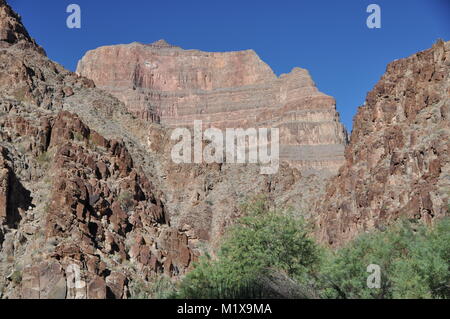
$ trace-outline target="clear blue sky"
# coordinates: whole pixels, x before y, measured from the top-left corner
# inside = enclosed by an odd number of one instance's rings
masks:
[[[439,38],[450,41],[450,0],[276,0],[220,0],[129,0],[125,1],[89,0],[8,0],[13,8],[20,13],[29,32],[46,50],[49,57],[71,70],[75,69],[77,61],[89,50],[104,45],[135,42],[151,43],[164,37],[168,42],[189,49],[199,49],[207,51],[225,51],[247,49],[254,49],[264,61],[270,65],[276,74],[288,73],[295,65],[308,69],[320,90],[335,97],[342,120],[349,130],[358,106],[363,104],[367,93],[379,79],[389,62],[428,48]],[[66,7],[72,3],[80,4],[82,11],[82,28],[78,30],[66,28]],[[368,29],[366,25],[366,7],[372,3],[380,4],[382,11],[382,29]]]

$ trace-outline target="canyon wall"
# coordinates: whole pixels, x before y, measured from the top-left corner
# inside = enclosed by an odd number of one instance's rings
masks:
[[[179,49],[162,41],[149,45],[136,43],[102,48],[89,52],[79,65],[78,72],[92,79],[72,73],[50,60],[25,30],[19,18],[4,1],[0,2],[0,298],[99,298],[158,297],[153,292],[164,281],[176,280],[190,269],[194,261],[207,250],[213,251],[227,228],[242,215],[241,205],[258,196],[266,197],[272,209],[291,208],[298,215],[316,222],[318,239],[333,246],[341,245],[362,232],[379,229],[404,216],[429,223],[446,214],[450,190],[450,43],[438,42],[431,49],[392,63],[356,115],[350,143],[344,152],[346,133],[338,119],[334,100],[318,91],[306,70],[296,68],[289,74],[278,77],[252,51],[213,53]],[[175,164],[170,157],[172,127],[192,125],[193,119],[202,119],[206,127],[280,127],[283,160],[277,175],[261,175],[257,164]],[[86,285],[78,289],[68,284],[74,265],[79,267]],[[308,174],[312,171],[323,171],[329,174]],[[328,175],[337,172],[330,181]]]
[[[319,213],[317,226],[320,239],[333,245],[339,245],[352,239],[359,233],[375,229],[383,229],[388,224],[400,218],[411,218],[431,224],[434,219],[446,214],[449,206],[450,186],[450,42],[439,41],[432,48],[389,64],[385,74],[368,95],[364,106],[360,107],[354,121],[353,131],[345,155],[345,164],[340,170],[337,176],[328,183],[325,198],[320,200],[317,206]]]
[[[140,163],[133,158],[128,149],[130,137],[117,135],[105,137],[103,126],[117,132],[111,116],[133,119],[120,102],[95,89],[92,81],[70,72],[47,58],[44,52],[27,33],[19,17],[4,1],[0,0],[0,298],[49,299],[77,298],[118,299],[141,295],[149,289],[147,284],[163,276],[175,278],[185,273],[197,256],[186,233],[170,225],[168,213],[162,201],[163,195],[152,182],[153,177],[142,169]],[[77,103],[76,111],[89,118],[103,118],[102,126],[96,125],[103,135],[86,124],[74,111],[66,111],[68,100],[78,96],[89,99],[89,103]],[[78,267],[78,278],[84,285],[70,284],[70,278]],[[95,109],[89,110],[87,104]]]
[[[184,50],[161,40],[149,45],[137,43],[103,47],[88,52],[78,64],[77,73],[93,80],[98,87],[109,92],[124,102],[130,111],[142,118],[162,124],[169,127],[189,127],[193,125],[194,120],[202,120],[205,127],[229,128],[276,127],[280,129],[280,158],[305,172],[319,170],[335,173],[343,162],[344,147],[347,139],[345,130],[336,111],[334,99],[318,91],[307,70],[294,68],[291,73],[277,77],[267,65],[251,50],[235,52],[204,52],[196,50]]]
[[[58,64],[48,59],[44,52],[27,33],[19,18],[4,1],[0,0],[0,142],[0,298],[154,298],[161,283],[169,285],[185,274],[199,255],[214,248],[229,225],[242,215],[241,205],[256,196],[265,196],[273,207],[292,206],[299,215],[311,215],[310,204],[323,192],[326,176],[304,176],[296,169],[282,163],[276,175],[261,175],[257,164],[221,164],[177,165],[170,159],[170,130],[159,124],[133,116],[122,102],[103,90],[96,88],[93,81],[68,71]],[[77,268],[80,272],[80,278],[85,284],[77,288],[69,282]],[[246,71],[242,81],[249,83],[265,81],[263,77],[255,79]],[[272,72],[265,67],[267,77]]]

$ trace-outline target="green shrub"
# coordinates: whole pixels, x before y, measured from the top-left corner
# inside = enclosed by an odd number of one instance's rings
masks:
[[[264,287],[260,285],[261,279],[273,271],[281,271],[301,282],[305,281],[318,269],[320,253],[319,248],[309,236],[306,224],[300,219],[295,218],[291,213],[272,211],[268,209],[265,201],[259,200],[243,208],[247,214],[240,219],[236,225],[229,230],[218,253],[217,258],[213,258],[207,255],[201,258],[194,269],[186,277],[181,284],[178,296],[182,298],[256,298],[271,297]]]
[[[435,225],[435,227],[423,230],[416,240],[410,244],[408,256],[396,262],[396,268],[392,278],[393,284],[393,298],[450,298],[450,218],[446,218]]]
[[[73,138],[75,141],[82,142],[84,141],[84,137],[81,133],[77,132],[74,132],[73,134]]]
[[[448,218],[438,222],[435,227],[429,228],[416,222],[402,221],[390,227],[384,232],[377,232],[362,235],[354,241],[330,255],[326,261],[321,275],[322,297],[327,298],[356,298],[360,299],[375,298],[379,299],[392,298],[449,298],[450,270],[450,222]],[[371,264],[379,265],[381,270],[381,287],[377,289],[367,287],[368,272],[366,267]]]
[[[29,89],[26,87],[19,87],[21,88],[17,88],[12,94],[15,99],[21,102],[25,102],[30,100],[29,99],[27,96],[28,92],[29,94]]]
[[[37,161],[40,165],[44,165],[49,163],[51,159],[51,154],[48,152],[44,152],[37,157]]]
[[[17,270],[13,272],[10,278],[12,279],[10,280],[16,284],[20,284],[22,281],[22,272],[18,270]]]
[[[169,278],[162,276],[160,277],[152,278],[148,281],[139,280],[131,282],[130,287],[130,299],[163,299],[172,297],[174,290],[174,285]]]
[[[134,206],[134,204],[133,195],[128,191],[124,191],[119,195],[118,199],[122,209],[126,212],[128,212],[132,210]]]
[[[257,298],[274,298],[273,290],[268,289],[267,282],[274,283],[275,288],[288,286],[295,292],[280,295],[307,298],[383,299],[394,298],[450,298],[450,218],[437,219],[433,227],[428,227],[415,220],[402,220],[384,230],[363,234],[342,248],[335,250],[320,248],[309,235],[310,231],[306,223],[289,212],[280,212],[269,210],[265,201],[259,200],[244,207],[244,216],[228,231],[216,256],[205,255],[201,257],[192,270],[182,281],[173,297],[199,299],[217,298],[222,299]],[[367,283],[369,275],[368,266],[373,264],[380,266],[380,288],[369,288]]]
[[[22,155],[27,153],[27,149],[23,144],[19,144],[17,147],[17,151],[21,154],[22,154]],[[0,116],[1,118],[1,114]]]

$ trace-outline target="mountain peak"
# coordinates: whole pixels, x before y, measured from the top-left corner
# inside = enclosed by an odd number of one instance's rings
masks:
[[[7,3],[5,0],[0,0],[0,47],[7,47],[18,44],[22,48],[31,48],[35,49],[43,54],[45,54],[44,50],[36,44],[35,40],[31,38],[26,29],[22,23],[21,18]]]
[[[154,42],[148,45],[157,48],[177,48],[177,46],[175,46],[169,43],[165,40],[164,39],[160,39],[160,40]]]

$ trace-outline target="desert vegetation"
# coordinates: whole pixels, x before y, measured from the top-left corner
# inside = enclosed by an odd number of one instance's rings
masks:
[[[262,199],[245,206],[245,215],[229,231],[216,255],[204,255],[171,295],[180,298],[288,298],[378,299],[395,298],[450,298],[450,218],[443,218],[434,225],[428,227],[415,220],[402,220],[383,230],[362,235],[347,245],[336,250],[332,250],[316,243],[311,234],[312,228],[304,221],[288,211],[271,211]],[[368,288],[367,279],[370,274],[366,269],[371,263],[380,266],[381,279],[379,288]]]

